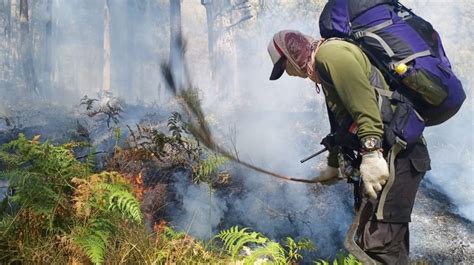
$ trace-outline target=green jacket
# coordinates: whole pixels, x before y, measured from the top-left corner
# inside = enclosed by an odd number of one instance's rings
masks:
[[[338,121],[341,121],[346,115],[350,115],[359,128],[357,134],[360,139],[366,136],[374,136],[382,138],[383,134],[383,125],[376,94],[374,89],[370,82],[372,66],[367,56],[363,53],[361,49],[352,43],[340,40],[329,40],[321,45],[316,55],[316,68],[320,76],[325,97],[329,108],[333,113]],[[331,153],[327,161],[330,166],[337,167],[337,154]],[[388,85],[384,82],[382,82],[383,89],[388,89]],[[384,80],[378,69],[379,80]]]

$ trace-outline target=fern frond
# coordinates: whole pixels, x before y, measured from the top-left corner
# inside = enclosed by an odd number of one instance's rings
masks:
[[[73,207],[77,216],[81,218],[88,218],[91,213],[91,205],[89,201],[92,197],[94,193],[93,192],[90,182],[84,179],[74,178],[73,177],[72,181],[76,186],[72,199],[73,203]]]
[[[314,245],[309,239],[305,238],[301,239],[300,241],[296,241],[292,238],[287,236],[286,241],[286,247],[287,257],[288,261],[293,262],[297,262],[304,257],[302,256],[301,251],[303,250],[313,251],[315,250],[315,246]]]
[[[85,162],[85,166],[86,166],[89,172],[90,173],[94,171],[95,165],[95,161],[96,155],[95,157],[96,152],[96,148],[94,147],[92,147],[89,154],[88,154]]]
[[[143,220],[143,218],[140,207],[140,203],[133,194],[127,191],[116,191],[111,193],[109,197],[109,205],[108,210],[119,210],[120,214],[135,221],[136,222],[141,223]]]
[[[91,234],[86,236],[78,238],[75,241],[83,250],[88,256],[92,263],[97,264],[102,264],[104,261],[104,256],[106,248],[106,242],[104,242],[104,238],[108,238],[108,233],[107,235],[103,234]]]
[[[69,235],[58,236],[59,246],[67,254],[69,258],[78,261],[85,261],[83,262],[75,262],[77,263],[72,262],[69,264],[83,264],[87,262],[87,255],[82,247],[80,247],[74,239],[74,238]]]
[[[257,232],[248,232],[249,228],[245,228],[239,229],[238,225],[222,231],[217,235],[223,241],[225,249],[230,252],[233,258],[237,257],[239,253],[243,246],[247,244],[263,244],[269,240]]]
[[[140,208],[140,203],[134,195],[130,191],[130,186],[125,180],[123,176],[116,172],[103,172],[99,174],[94,174],[85,179],[74,178],[73,182],[76,186],[73,198],[75,212],[79,217],[86,218],[91,214],[91,209],[113,211],[118,213],[127,218],[131,219],[136,222],[141,223],[143,218]]]
[[[176,240],[183,239],[185,236],[186,238],[186,233],[182,231],[177,231],[173,229],[170,227],[166,226],[165,229],[164,233],[168,239],[172,240]]]
[[[352,254],[349,254],[348,256],[344,258],[344,263],[342,264],[347,265],[362,265],[362,263],[355,258]]]
[[[92,263],[97,264],[102,264],[104,261],[105,253],[110,235],[114,230],[114,225],[108,221],[104,219],[96,219],[90,221],[88,226],[82,229],[79,235],[73,238],[73,240],[88,256]]]
[[[209,182],[211,175],[216,172],[219,168],[221,166],[229,161],[229,159],[223,156],[217,155],[212,155],[206,159],[201,162],[193,168],[194,176],[194,180],[197,182]]]
[[[244,264],[248,264],[249,265],[253,264],[259,259],[264,259],[266,258],[271,260],[273,265],[274,264],[287,264],[288,262],[286,257],[284,248],[278,243],[276,242],[271,241],[267,243],[266,242],[265,246],[253,250],[249,256],[244,259]]]
[[[352,254],[345,255],[344,253],[339,253],[336,257],[332,262],[333,265],[362,265],[362,263],[355,258]],[[317,265],[327,265],[331,264],[329,261],[325,260],[320,260],[314,263]]]

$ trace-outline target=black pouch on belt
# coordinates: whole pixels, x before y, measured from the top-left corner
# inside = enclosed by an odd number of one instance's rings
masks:
[[[385,139],[391,147],[396,141],[396,136],[406,142],[409,147],[419,141],[421,137],[425,127],[425,123],[422,117],[416,111],[411,104],[404,102],[397,102],[397,106],[394,112],[391,120],[389,124],[385,128]]]

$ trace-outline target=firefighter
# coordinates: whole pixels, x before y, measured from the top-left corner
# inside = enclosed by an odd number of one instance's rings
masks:
[[[368,196],[368,202],[362,210],[362,219],[357,231],[357,243],[373,260],[386,264],[408,264],[409,242],[408,226],[416,194],[421,180],[430,167],[430,159],[424,139],[410,146],[384,140],[388,133],[384,132],[387,122],[391,122],[390,114],[384,114],[380,105],[386,105],[374,88],[388,90],[389,88],[382,75],[370,62],[368,58],[358,46],[342,39],[316,40],[297,31],[285,30],[275,34],[267,48],[274,66],[269,80],[276,80],[286,73],[291,76],[311,79],[317,86],[321,85],[325,98],[332,132],[346,133],[357,141],[358,145],[351,145],[361,158],[359,170],[361,179],[360,196]],[[314,180],[331,182],[340,179],[341,148],[329,149],[327,165]],[[393,106],[389,104],[388,110],[393,111]],[[342,139],[351,139],[351,137],[342,137]]]

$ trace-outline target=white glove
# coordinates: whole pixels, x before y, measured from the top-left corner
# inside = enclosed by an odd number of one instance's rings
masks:
[[[361,164],[360,169],[360,173],[363,180],[364,185],[366,194],[375,199],[377,198],[376,192],[382,191],[382,187],[387,181],[389,176],[389,172],[387,163],[380,151],[376,150],[363,155]]]
[[[316,177],[312,179],[312,181],[322,183],[320,184],[327,185],[331,185],[335,183],[342,178],[340,178],[339,173],[339,169],[334,167],[328,166],[327,166],[320,172],[319,176]]]

